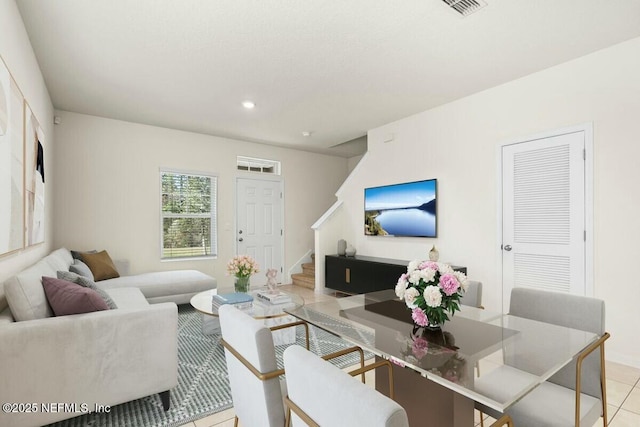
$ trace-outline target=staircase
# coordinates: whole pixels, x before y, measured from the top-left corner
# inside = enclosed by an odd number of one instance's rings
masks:
[[[293,285],[311,289],[315,289],[315,254],[311,254],[312,262],[308,263],[303,263],[302,266],[303,272],[294,274],[291,275]]]

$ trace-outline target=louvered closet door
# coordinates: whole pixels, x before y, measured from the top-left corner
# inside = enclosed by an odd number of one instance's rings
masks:
[[[511,287],[529,287],[585,295],[585,163],[584,159],[585,133],[581,131],[506,146],[502,148],[503,186],[503,272],[504,310],[508,310]]]

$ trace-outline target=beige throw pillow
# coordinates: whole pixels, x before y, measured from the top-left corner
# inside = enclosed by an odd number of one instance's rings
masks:
[[[88,266],[92,273],[95,281],[110,279],[119,277],[119,274],[114,264],[107,251],[104,250],[96,253],[82,253],[82,261]]]

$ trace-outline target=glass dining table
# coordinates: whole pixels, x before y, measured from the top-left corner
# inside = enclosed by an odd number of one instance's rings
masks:
[[[599,338],[596,334],[514,316],[490,312],[486,310],[464,306],[439,331],[414,326],[410,311],[403,302],[398,300],[392,289],[306,305],[284,310],[289,314],[310,324],[325,330],[384,359],[390,360],[394,366],[394,386],[396,399],[407,411],[412,426],[473,426],[473,410],[476,402],[500,412],[504,411],[571,361],[584,349]],[[376,375],[376,388],[384,392],[388,389],[388,377],[383,371]]]

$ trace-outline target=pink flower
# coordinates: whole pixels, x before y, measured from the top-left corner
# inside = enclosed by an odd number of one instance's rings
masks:
[[[412,318],[416,324],[420,326],[424,326],[428,325],[428,319],[425,313],[422,309],[415,307],[412,311]]]
[[[389,360],[392,363],[396,365],[401,367],[405,367],[405,365],[404,361],[397,359],[393,357],[390,357]]]
[[[419,268],[423,270],[424,269],[428,268],[434,270],[434,271],[438,271],[438,263],[431,261],[424,261],[420,264]]]
[[[419,359],[420,359],[425,356],[428,352],[428,343],[425,339],[420,337],[417,337],[413,340],[412,345],[412,352],[415,357]]]
[[[452,274],[445,274],[440,277],[440,281],[439,286],[447,296],[450,296],[457,292],[460,286],[460,285],[456,277]]]
[[[446,379],[452,382],[457,383],[459,382],[459,379],[457,373],[453,369],[445,371],[442,376]]]

